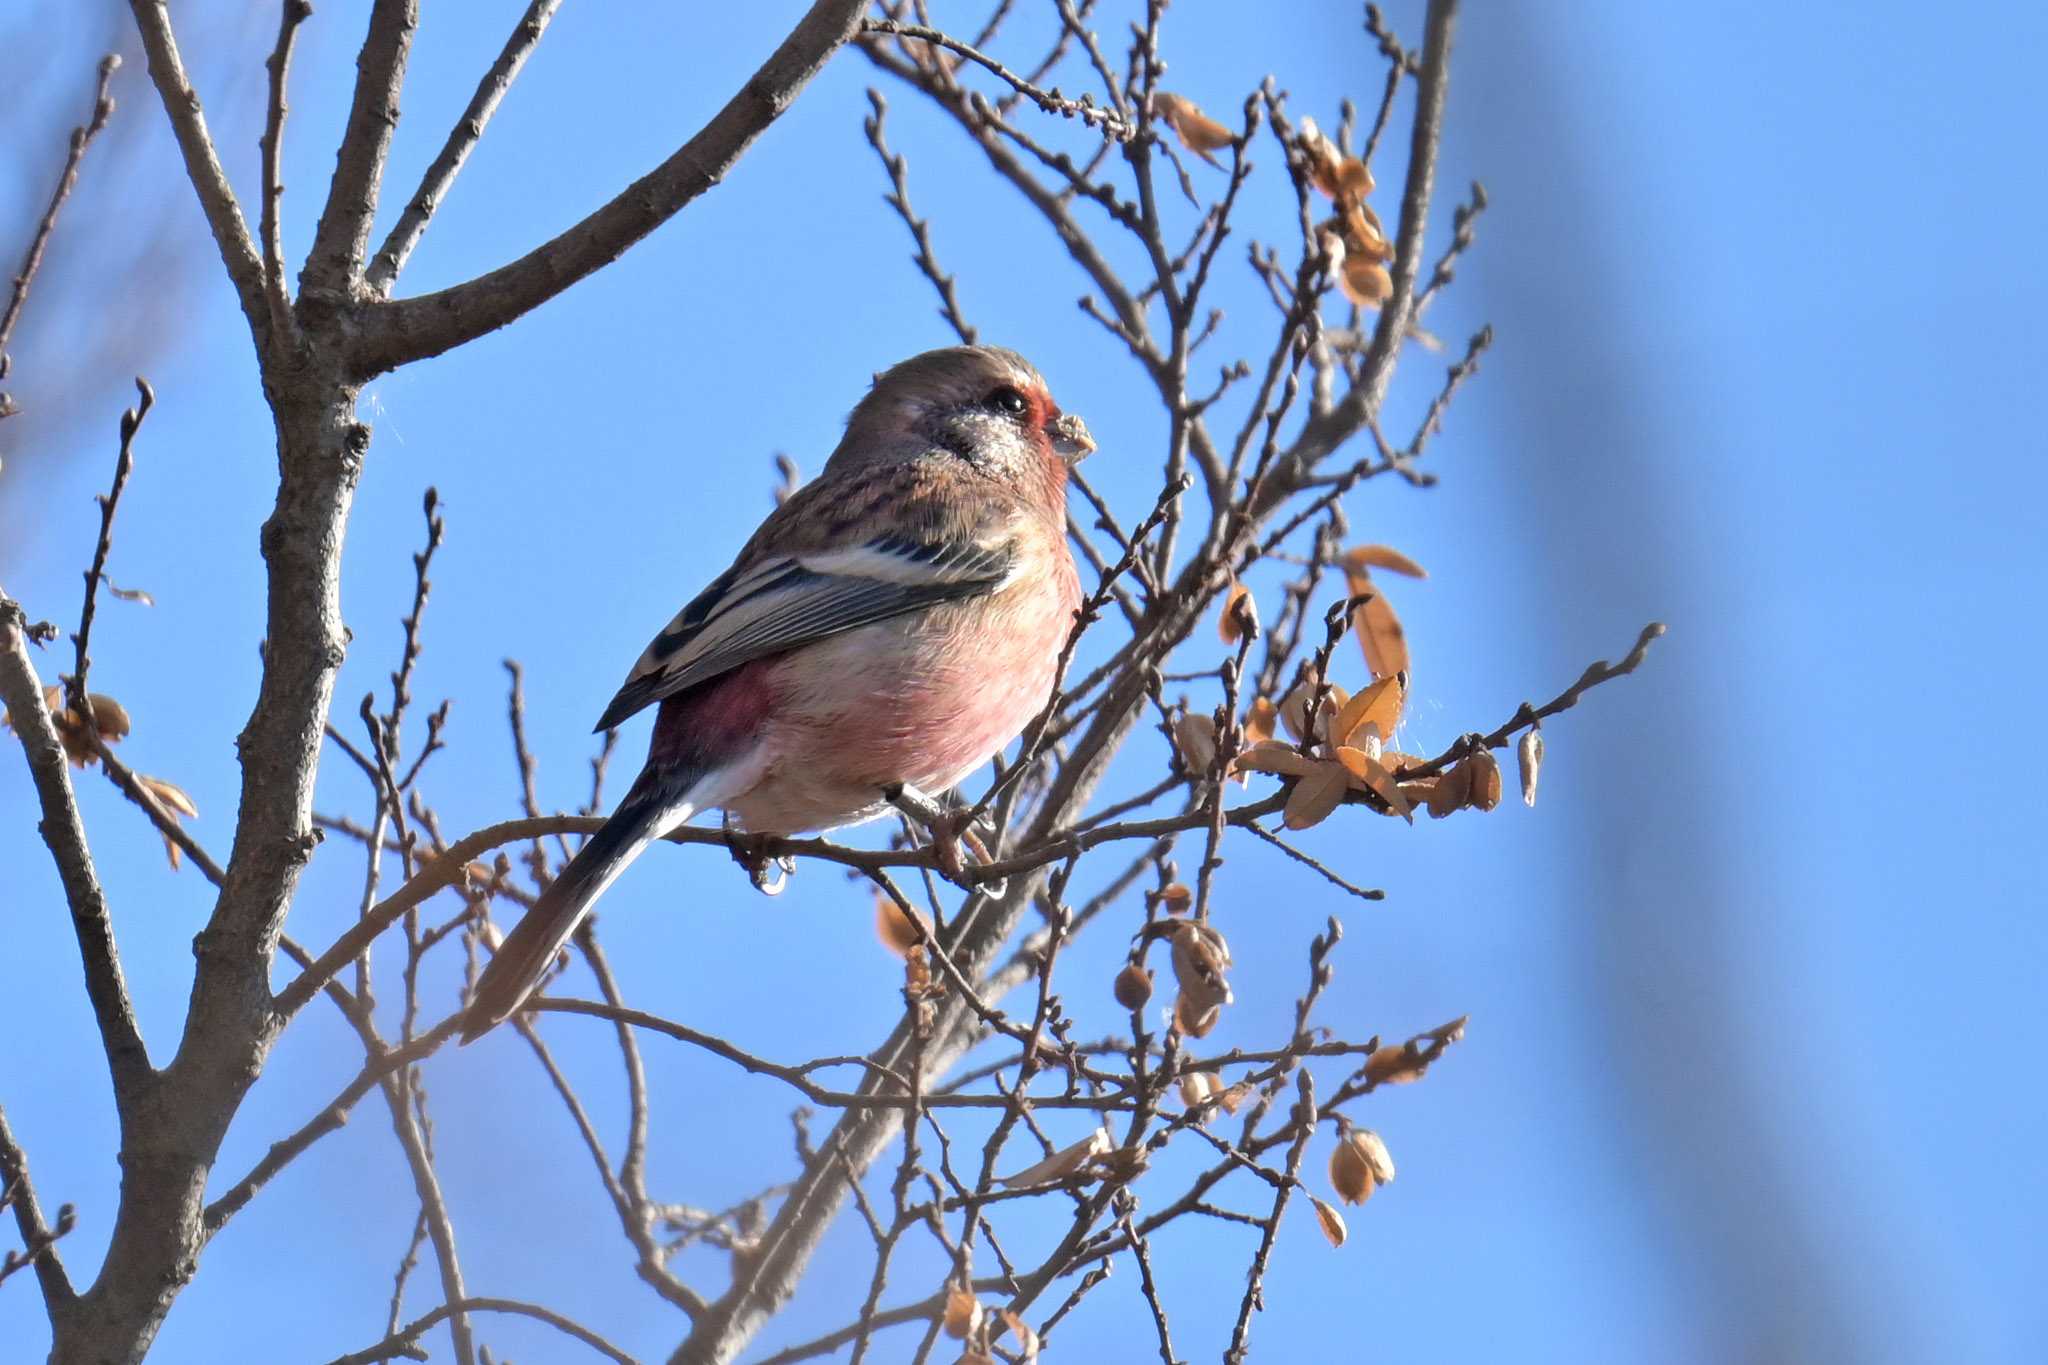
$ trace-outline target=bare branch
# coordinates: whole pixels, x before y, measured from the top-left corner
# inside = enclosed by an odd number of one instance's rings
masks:
[[[1131,138],[1134,130],[1118,112],[1098,106],[1087,96],[1075,101],[1040,89],[1028,79],[1009,70],[1004,64],[968,43],[928,26],[868,18],[861,26],[861,33],[886,35],[928,43],[951,52],[987,70],[1047,113],[1069,118],[1078,118],[1087,126],[1100,129],[1106,136],[1119,140]]]
[[[78,629],[72,636],[75,649],[74,671],[68,689],[71,705],[90,722],[94,720],[86,683],[90,665],[89,642],[96,611],[96,596],[110,550],[113,523],[125,485],[133,469],[133,440],[154,403],[154,392],[145,380],[138,377],[135,382],[139,395],[138,407],[124,411],[121,419],[117,461],[109,493],[97,498],[101,520],[93,558],[85,576],[85,588]]]
[[[515,261],[469,281],[427,295],[376,303],[365,310],[352,357],[356,375],[365,378],[445,351],[505,325],[607,264],[725,177],[756,138],[785,111],[824,62],[856,33],[865,0],[818,0],[746,85],[700,130],[662,164],[574,226]]]
[[[75,1216],[69,1203],[60,1207],[56,1225],[45,1224],[29,1175],[27,1158],[8,1125],[4,1109],[0,1107],[0,1210],[12,1205],[22,1246],[20,1253],[10,1252],[0,1270],[0,1281],[26,1264],[33,1264],[46,1305],[53,1312],[75,1300],[75,1292],[54,1245],[72,1226]]]
[[[562,0],[532,0],[491,67],[484,73],[470,101],[369,266],[364,282],[373,293],[387,295],[510,87],[537,44]]]
[[[259,232],[261,239],[265,285],[273,333],[281,338],[290,335],[295,324],[288,295],[282,251],[280,215],[283,190],[280,175],[282,133],[287,111],[288,72],[298,28],[313,13],[309,0],[282,0],[277,43],[266,63],[268,91],[265,128],[260,143],[262,166],[262,201],[259,208]]]
[[[301,294],[319,292],[341,299],[361,277],[391,141],[400,115],[399,101],[419,14],[418,0],[373,0],[367,35],[357,57],[357,79],[347,122],[337,154],[337,165],[300,280]]]
[[[442,1321],[461,1314],[491,1312],[524,1316],[546,1323],[619,1365],[638,1365],[636,1359],[594,1332],[550,1309],[523,1301],[491,1297],[460,1298],[436,1308],[375,1345],[334,1359],[329,1365],[369,1365],[402,1357],[420,1359],[416,1344],[421,1336]]]
[[[966,321],[958,303],[955,278],[940,267],[932,247],[928,221],[917,217],[908,198],[907,162],[904,157],[891,151],[884,137],[884,124],[888,106],[880,92],[871,86],[867,92],[872,111],[863,124],[868,139],[891,177],[892,192],[884,198],[903,220],[910,231],[917,249],[913,260],[938,293],[941,306],[939,311],[965,345],[974,345],[977,339],[976,329]]]

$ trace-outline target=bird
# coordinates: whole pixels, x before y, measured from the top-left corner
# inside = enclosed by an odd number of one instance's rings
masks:
[[[718,810],[748,835],[784,835],[840,828],[884,815],[897,788],[933,796],[958,784],[1012,741],[1049,700],[1082,597],[1067,537],[1066,494],[1070,467],[1096,448],[1085,422],[1056,405],[1041,373],[1014,350],[974,344],[926,351],[877,374],[820,474],[768,515],[726,570],[670,620],[641,654],[594,728],[606,732],[648,706],[656,707],[646,762],[626,794],[496,949],[463,1016],[462,1042],[470,1043],[519,1010],[599,896],[648,845],[703,811]]]

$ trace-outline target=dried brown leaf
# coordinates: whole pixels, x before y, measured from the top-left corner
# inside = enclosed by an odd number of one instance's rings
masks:
[[[999,1314],[1007,1328],[1018,1340],[1020,1352],[1020,1360],[1026,1365],[1037,1360],[1040,1348],[1039,1338],[1034,1330],[1013,1310],[1004,1307]]]
[[[1211,153],[1235,143],[1235,137],[1228,128],[1209,117],[1190,99],[1164,91],[1155,91],[1150,99],[1152,115],[1167,123],[1183,146],[1199,155],[1213,166],[1222,165]]]
[[[1327,740],[1330,736],[1334,719],[1350,701],[1350,693],[1340,685],[1330,684],[1326,689],[1311,677],[1304,677],[1284,698],[1278,708],[1280,721],[1297,742],[1308,735],[1308,719],[1310,708],[1316,706],[1315,739]]]
[[[1341,1213],[1332,1205],[1317,1196],[1309,1195],[1310,1199],[1323,1234],[1333,1248],[1341,1248],[1347,1240],[1348,1230]]]
[[[1368,206],[1359,202],[1346,205],[1338,217],[1331,220],[1332,228],[1344,240],[1347,256],[1352,259],[1388,264],[1394,257],[1393,245],[1386,237],[1377,217]]]
[[[1398,674],[1379,679],[1348,700],[1331,727],[1331,736],[1337,744],[1351,744],[1365,725],[1377,725],[1377,735],[1382,744],[1391,738],[1398,725],[1405,703],[1405,680]]]
[[[1375,544],[1355,547],[1345,553],[1342,562],[1348,572],[1379,568],[1417,579],[1428,578],[1426,570],[1410,557],[1388,546]]]
[[[1336,759],[1356,785],[1379,796],[1393,814],[1399,815],[1412,824],[1413,816],[1411,803],[1399,784],[1381,763],[1362,750],[1343,745],[1336,750]]]
[[[884,894],[877,894],[875,898],[875,927],[878,938],[884,946],[897,956],[904,957],[923,941],[911,918],[894,899]]]
[[[1361,200],[1375,188],[1374,180],[1365,164],[1358,158],[1345,156],[1334,142],[1323,134],[1312,117],[1304,117],[1298,127],[1298,139],[1305,157],[1311,181],[1318,190],[1338,201]]]
[[[1247,637],[1257,640],[1259,632],[1259,619],[1255,600],[1246,586],[1240,582],[1234,582],[1224,600],[1218,623],[1219,635],[1224,644],[1234,646]]]
[[[1098,1128],[1087,1137],[1056,1152],[1022,1171],[1007,1177],[999,1177],[998,1182],[1008,1187],[1031,1185],[1064,1179],[1076,1174],[1114,1149],[1115,1141],[1106,1129]]]
[[[1367,667],[1375,679],[1408,673],[1410,661],[1405,632],[1386,597],[1364,569],[1347,566],[1350,594],[1366,598],[1353,612],[1353,624],[1359,638]]]
[[[1281,740],[1265,740],[1241,752],[1233,762],[1232,767],[1235,772],[1259,771],[1285,776],[1301,776],[1311,771],[1317,761],[1301,754],[1295,747]]]
[[[129,715],[121,704],[111,697],[104,694],[89,694],[95,725],[101,737],[110,743],[119,741],[130,733],[132,727]]]
[[[1427,1069],[1405,1043],[1380,1047],[1368,1057],[1364,1071],[1367,1080],[1375,1084],[1406,1084],[1420,1079]]]
[[[137,781],[153,794],[169,811],[196,819],[199,813],[195,805],[184,791],[176,785],[166,780],[137,773]]]
[[[1253,700],[1243,723],[1243,732],[1248,742],[1257,743],[1273,739],[1278,721],[1278,709],[1272,701],[1262,696]]]
[[[1289,830],[1307,829],[1321,822],[1337,808],[1349,786],[1349,774],[1342,764],[1325,760],[1316,762],[1307,774],[1299,778],[1284,807],[1283,822]]]

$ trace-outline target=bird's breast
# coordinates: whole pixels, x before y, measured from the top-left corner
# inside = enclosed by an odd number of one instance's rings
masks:
[[[1044,705],[1079,602],[1078,578],[1062,545],[1055,562],[984,597],[939,606],[818,641],[773,661],[767,679],[775,700],[761,734],[765,764],[761,779],[728,806],[741,825],[760,832],[787,833],[830,828],[873,817],[887,809],[879,794],[885,786],[904,782],[930,794],[955,786],[1011,741]]]

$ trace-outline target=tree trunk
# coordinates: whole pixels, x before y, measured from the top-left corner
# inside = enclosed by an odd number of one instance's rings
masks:
[[[144,1358],[177,1293],[193,1277],[204,1241],[202,1220],[207,1182],[226,1130],[260,1072],[278,1028],[270,984],[270,965],[298,877],[318,840],[311,824],[313,782],[336,674],[346,651],[339,600],[339,568],[346,521],[371,431],[356,419],[357,385],[338,361],[303,346],[287,358],[274,345],[262,359],[277,434],[280,484],[276,503],[260,534],[269,602],[261,689],[238,746],[244,777],[233,852],[215,910],[193,944],[198,968],[178,1055],[122,1101],[121,1193],[108,1255],[94,1284],[53,1313],[52,1361],[58,1365],[134,1365]]]

